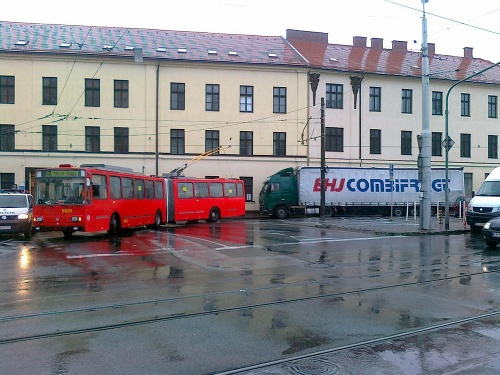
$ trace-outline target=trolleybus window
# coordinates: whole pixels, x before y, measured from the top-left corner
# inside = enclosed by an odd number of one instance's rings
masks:
[[[163,186],[162,182],[156,181],[154,182],[155,188],[155,197],[158,198],[162,198],[164,197],[163,192]]]
[[[92,175],[92,197],[95,199],[107,199],[107,187],[106,176],[102,175]]]
[[[222,183],[217,183],[214,182],[210,183],[210,196],[218,198],[223,197],[223,188]]]
[[[235,197],[237,196],[236,187],[236,183],[231,183],[227,182],[225,183],[224,184],[224,195],[227,197]]]
[[[126,177],[122,178],[122,184],[123,198],[128,199],[133,199],[134,197],[133,182],[132,178],[129,178]]]
[[[120,177],[111,176],[110,179],[110,190],[111,198],[114,199],[119,199],[122,197],[121,188],[121,184]]]
[[[194,186],[195,188],[195,197],[200,198],[206,198],[209,196],[208,191],[208,183],[206,182],[195,182]]]
[[[181,198],[192,198],[193,196],[193,187],[192,183],[179,183],[178,186],[178,197]]]
[[[154,182],[149,180],[146,180],[145,183],[145,195],[147,199],[151,199],[154,198]]]
[[[140,179],[134,179],[135,195],[136,198],[143,199],[145,195],[144,194],[144,180]]]

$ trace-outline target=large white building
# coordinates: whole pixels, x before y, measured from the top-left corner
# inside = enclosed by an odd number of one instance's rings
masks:
[[[393,41],[390,48],[384,48],[382,39],[373,38],[369,47],[365,37],[355,37],[353,46],[330,44],[326,33],[287,30],[287,37],[219,34],[141,29],[0,22],[0,188],[21,187],[32,188],[34,170],[64,163],[74,164],[93,163],[125,166],[146,174],[161,174],[188,163],[185,175],[198,176],[243,177],[247,188],[247,210],[258,210],[258,192],[263,181],[269,175],[288,166],[318,165],[320,160],[320,99],[325,100],[326,160],[328,165],[371,166],[416,166],[418,150],[416,139],[422,125],[421,80],[421,52],[407,49],[406,42]],[[467,193],[478,188],[484,177],[498,164],[498,103],[500,68],[496,67],[455,88],[449,100],[450,137],[457,143],[450,151],[450,167],[464,167]],[[472,48],[465,48],[463,57],[438,55],[430,43],[432,167],[444,167],[444,151],[441,146],[444,136],[445,95],[452,84],[493,64],[472,56]],[[200,159],[200,155],[218,148],[218,153]],[[353,85],[360,82],[355,101]]]

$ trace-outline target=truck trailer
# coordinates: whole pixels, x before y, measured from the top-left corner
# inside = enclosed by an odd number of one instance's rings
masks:
[[[332,167],[325,170],[325,216],[332,216],[346,214],[378,214],[387,215],[392,213],[396,216],[404,216],[407,212],[412,215],[418,212],[422,195],[419,179],[419,172],[417,168],[392,168]],[[259,210],[261,214],[283,219],[289,216],[303,216],[310,213],[318,213],[320,208],[321,176],[321,167],[308,167],[287,168],[280,171],[266,179],[259,194]],[[445,195],[445,168],[432,168],[431,173],[431,207],[434,215],[439,207],[444,207]],[[450,208],[456,199],[464,194],[464,179],[463,168],[448,168],[448,184]]]

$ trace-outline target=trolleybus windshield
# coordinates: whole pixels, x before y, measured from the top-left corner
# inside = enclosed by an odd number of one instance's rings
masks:
[[[82,204],[84,200],[85,178],[85,170],[43,170],[38,171],[36,189],[37,204]]]

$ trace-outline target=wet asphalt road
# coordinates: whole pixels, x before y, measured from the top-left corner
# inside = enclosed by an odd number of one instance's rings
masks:
[[[387,374],[500,373],[499,337],[500,287],[500,251],[487,250],[480,236],[470,234],[422,236],[382,236],[364,232],[315,226],[313,218],[283,221],[259,220],[233,220],[166,227],[159,231],[135,230],[116,238],[99,235],[75,235],[71,241],[64,241],[59,233],[37,233],[29,243],[14,237],[0,237],[0,374],[230,374]]]

